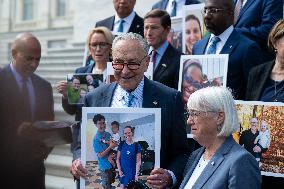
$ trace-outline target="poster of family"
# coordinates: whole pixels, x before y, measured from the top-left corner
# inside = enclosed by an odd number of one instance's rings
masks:
[[[256,159],[259,163],[261,170],[262,175],[278,177],[284,177],[284,132],[283,128],[284,122],[284,103],[277,103],[253,101],[236,101],[236,106],[238,113],[240,125],[239,130],[234,136],[235,140],[239,141],[239,144],[245,147]]]
[[[86,179],[81,178],[80,183],[80,189],[100,188],[108,182],[115,188],[119,188],[121,184],[127,185],[131,182],[145,183],[146,178],[154,167],[160,167],[161,125],[161,112],[159,108],[115,108],[83,107],[81,131],[81,159],[83,166],[85,166],[88,172]]]

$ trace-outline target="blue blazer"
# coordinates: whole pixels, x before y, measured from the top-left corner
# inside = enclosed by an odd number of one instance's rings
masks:
[[[144,22],[143,18],[139,17],[136,12],[135,15],[135,16],[130,27],[128,32],[138,33],[139,34],[143,37],[144,37]],[[114,24],[115,16],[112,16],[97,22],[95,26],[96,27],[100,26],[104,26],[108,28],[108,29],[112,31],[114,26]]]
[[[192,189],[245,189],[261,189],[261,176],[259,167],[257,162],[253,156],[242,147],[234,141],[234,140],[230,135],[225,141],[213,156],[193,186]],[[193,152],[186,165],[184,174],[184,178],[180,186],[180,189],[183,189],[186,185],[206,148],[202,147],[197,150]]]
[[[245,37],[235,30],[231,34],[219,54],[229,54],[228,70],[227,77],[227,87],[230,87],[233,91],[234,97],[239,100],[243,100],[245,96],[245,92],[247,83],[247,79],[249,74],[250,69],[255,66],[262,63],[262,56],[260,48],[256,43],[252,41]],[[193,55],[200,55],[204,54],[210,37],[208,34],[207,36],[195,43],[193,47]]]
[[[144,77],[143,101],[142,106],[144,108],[161,108],[161,139],[160,162],[161,167],[172,171],[175,175],[179,184],[182,178],[183,170],[187,160],[187,155],[188,151],[187,144],[186,134],[184,117],[183,116],[183,104],[180,92],[170,88],[162,84],[148,79]],[[85,100],[84,106],[89,107],[110,107],[115,88],[117,87],[117,83],[112,83],[97,87],[93,92],[87,94]]]
[[[238,32],[239,31],[247,37],[256,42],[261,46],[267,46],[267,41],[268,35],[271,29],[275,23],[283,17],[283,0],[247,0],[247,1],[243,8],[241,9],[239,17],[237,21],[234,26]],[[236,4],[236,2],[238,1],[234,0]]]
[[[152,9],[157,9],[166,10],[167,4],[168,4],[168,0],[161,0],[159,1],[152,6]],[[185,6],[186,5],[196,4],[201,3],[197,0],[186,0],[185,2]]]

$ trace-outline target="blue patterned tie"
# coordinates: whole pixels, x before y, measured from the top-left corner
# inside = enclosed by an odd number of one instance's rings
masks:
[[[134,98],[134,95],[130,93],[127,93],[124,97],[125,102],[128,107],[131,107],[133,98]]]
[[[214,38],[213,36],[210,42],[209,46],[207,50],[207,53],[205,54],[216,54],[216,47],[217,43],[221,40],[220,39],[218,36],[214,36]]]
[[[177,6],[177,4],[175,0],[173,0],[172,3],[172,11],[170,16],[172,17],[176,16]]]
[[[117,32],[123,32],[124,24],[125,21],[122,19],[121,18]]]

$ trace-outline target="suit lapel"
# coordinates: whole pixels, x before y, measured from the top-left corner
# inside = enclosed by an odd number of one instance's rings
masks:
[[[239,36],[237,32],[234,29],[233,31],[229,37],[225,44],[220,52],[220,54],[228,54],[230,55],[235,47],[239,44],[239,39],[238,41]]]
[[[172,54],[173,50],[172,52],[173,47],[169,44],[161,59],[160,60],[160,61],[156,69],[155,70],[153,75],[154,75],[155,80],[159,80],[159,77],[162,75],[164,71],[168,69],[168,68],[172,62],[171,60]]]
[[[114,16],[110,17],[110,19],[105,23],[105,27],[110,28],[111,32],[113,30],[114,26],[114,24],[115,16]]]
[[[145,77],[144,78],[144,83],[143,96],[143,100],[142,107],[145,108],[159,108],[160,106],[159,94],[157,93],[155,88],[154,85],[152,85],[149,83],[153,81],[151,81]]]
[[[130,32],[138,33],[140,28],[144,26],[143,25],[139,25],[138,20],[138,16],[136,12],[135,15],[135,16],[128,31],[128,32],[132,31]]]
[[[234,143],[232,136],[229,136],[217,151],[210,161],[209,161],[207,165],[197,180],[193,187],[194,188],[202,188],[204,185],[210,178],[221,164],[224,161],[225,157],[224,155],[228,153],[232,147]]]
[[[187,172],[180,186],[180,188],[184,188],[188,182],[193,172],[199,161],[199,160],[204,152],[204,147],[202,147],[199,152],[195,157],[190,157],[190,159],[194,159],[191,165],[190,164],[190,169],[188,170],[186,170],[186,167],[185,170]]]
[[[203,39],[198,42],[199,44],[200,45],[196,46],[194,54],[198,54],[202,55],[200,54],[205,54],[205,51],[210,38],[210,34],[208,34],[208,35],[203,38],[205,39]]]
[[[163,10],[167,10],[166,9],[168,3],[168,0],[163,0],[165,1],[162,1],[161,9]]]
[[[111,105],[112,99],[115,89],[117,85],[117,84],[118,83],[114,82],[109,85],[108,89],[101,92],[100,97],[99,99],[96,99],[97,101],[95,104],[100,107],[110,107]]]
[[[252,4],[255,0],[247,0],[246,5],[245,3],[244,7],[241,8],[240,13],[238,19],[236,23],[237,24],[241,17]]]

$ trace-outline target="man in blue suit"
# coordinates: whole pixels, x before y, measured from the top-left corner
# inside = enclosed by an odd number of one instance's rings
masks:
[[[129,0],[125,1],[117,0],[113,0],[113,2],[116,13],[115,15],[107,18],[96,23],[95,27],[101,26],[105,26],[106,27],[112,31],[117,32],[125,32],[123,33],[131,32],[140,34],[141,36],[145,35],[143,33],[143,18],[139,17],[135,11],[133,10],[136,2],[136,0]]]
[[[242,35],[233,28],[234,12],[234,6],[232,0],[205,0],[204,17],[204,22],[207,29],[211,34],[205,37],[201,40],[196,43],[193,47],[193,55],[210,54],[229,54],[228,70],[227,77],[227,86],[231,88],[233,92],[235,99],[244,99],[245,92],[248,75],[251,68],[256,65],[262,63],[261,51],[259,46],[254,42]]]
[[[153,170],[147,180],[155,188],[163,188],[174,185],[178,186],[182,178],[182,174],[186,161],[188,151],[187,146],[185,124],[183,116],[183,105],[180,92],[177,91],[157,82],[152,81],[144,77],[144,72],[147,70],[149,62],[149,58],[147,54],[149,48],[146,41],[139,35],[132,33],[128,33],[118,36],[113,43],[113,65],[116,82],[98,87],[92,92],[87,94],[86,96],[84,105],[88,107],[126,107],[161,108],[161,138],[160,161],[160,168]],[[77,167],[73,167],[73,171],[80,174],[82,168],[78,165]],[[134,97],[128,101],[129,96]]]
[[[196,4],[201,3],[197,0],[160,0],[152,6],[152,10],[154,9],[158,9],[165,10],[172,16],[181,16],[182,12],[182,8],[185,4],[186,5]],[[173,6],[176,6],[175,15],[172,14],[174,14],[172,8],[173,10]],[[177,5],[174,5],[175,4]]]
[[[271,29],[275,23],[283,17],[283,0],[242,0],[242,7],[237,18],[235,18],[235,23],[234,25],[235,29],[250,39],[258,43],[262,50],[264,57],[264,61],[268,61],[273,59],[274,55],[273,53],[269,53],[267,46],[268,35]],[[238,0],[234,0],[236,5]]]
[[[164,10],[154,9],[147,13],[144,18],[144,34],[145,38],[150,46],[150,49],[148,53],[152,57],[152,61],[154,69],[153,74],[153,80],[157,81],[169,87],[177,89],[178,88],[179,70],[181,52],[180,52],[167,41],[167,37],[171,29],[171,19],[168,13]]]

